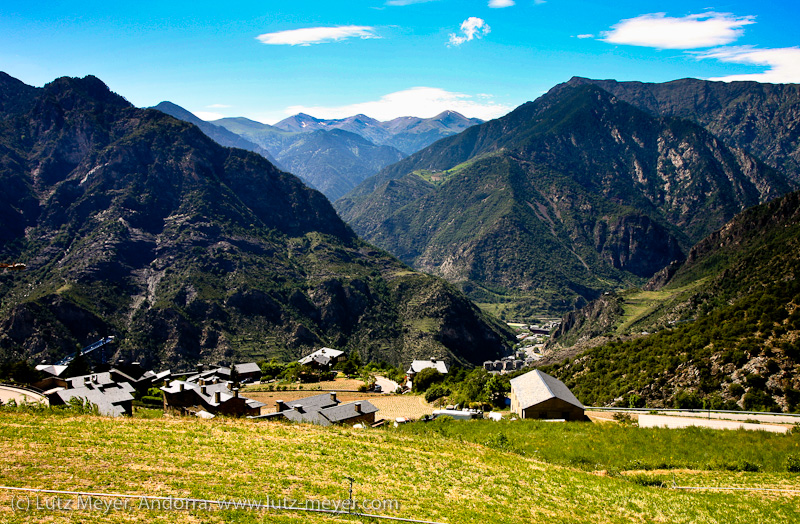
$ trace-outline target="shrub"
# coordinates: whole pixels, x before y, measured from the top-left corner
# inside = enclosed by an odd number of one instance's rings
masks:
[[[146,396],[152,397],[156,397],[160,401],[163,397],[163,392],[161,389],[157,388],[148,388]]]
[[[745,391],[743,386],[741,384],[737,383],[733,383],[729,386],[728,390],[731,396],[739,398],[743,395]]]
[[[639,408],[644,407],[644,401],[639,395],[634,393],[634,394],[629,395],[628,400],[628,408]]]
[[[147,395],[142,397],[141,400],[142,403],[152,405],[156,405],[160,406],[163,405],[163,398],[161,397]]]
[[[425,396],[425,400],[428,402],[432,402],[440,398],[450,395],[451,391],[449,388],[441,384],[434,384],[426,391]]]
[[[737,463],[737,467],[736,471],[751,472],[757,472],[760,470],[760,466],[758,464],[750,462],[746,460],[742,459]]]
[[[788,472],[796,473],[800,473],[800,456],[791,454],[786,457],[786,468]]]
[[[495,433],[490,435],[484,443],[485,446],[502,451],[524,455],[524,451],[516,448],[504,433]]]
[[[636,474],[626,478],[631,482],[638,485],[648,487],[667,487],[667,480],[662,477],[655,477],[643,474]]]
[[[755,389],[751,389],[743,396],[743,406],[746,411],[759,411],[761,412],[772,411],[776,409],[777,405],[772,397],[765,391]]]
[[[628,413],[622,412],[616,412],[613,416],[614,420],[616,420],[619,424],[624,425],[633,425],[634,421],[632,416]]]
[[[444,376],[437,370],[433,368],[425,368],[415,375],[412,384],[414,392],[426,392],[430,386],[436,383],[442,382],[444,380]]]
[[[673,407],[679,409],[698,409],[702,407],[702,402],[696,393],[683,390],[679,390],[673,398]]]

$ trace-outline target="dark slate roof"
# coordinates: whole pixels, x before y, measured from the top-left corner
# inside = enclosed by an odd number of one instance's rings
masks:
[[[332,400],[329,393],[324,393],[305,398],[287,402],[285,403],[288,407],[292,408],[299,405],[303,407],[305,411],[316,411],[338,405],[341,401],[337,400]]]
[[[70,377],[65,379],[69,384],[69,388],[77,388],[86,386],[87,384],[91,384],[95,386],[100,385],[109,385],[116,384],[116,382],[112,377],[110,372],[104,372],[100,373],[96,373],[88,375]]]
[[[243,374],[246,373],[261,373],[261,368],[254,362],[247,363],[237,364],[233,366],[237,373]]]
[[[115,368],[111,368],[109,373],[114,380],[118,382],[124,382],[135,383],[141,380],[141,376],[138,380],[129,375]]]
[[[337,406],[321,410],[321,414],[332,423],[338,423],[366,414],[375,413],[379,409],[368,401],[363,400],[359,402],[361,403],[360,411],[356,411],[355,406],[357,402],[353,402],[345,404],[341,404]]]
[[[557,379],[549,375],[538,370],[535,370],[510,380],[510,385],[515,394],[521,409],[525,409],[554,398],[560,399],[579,408],[584,409],[583,405],[565,385]]]
[[[95,387],[89,384],[89,387],[78,387],[70,389],[63,389],[56,392],[56,393],[64,403],[69,403],[70,399],[75,398],[81,398],[97,406],[99,414],[110,416],[120,416],[124,414],[125,410],[120,404],[133,400],[133,396],[124,388],[116,386],[112,387]]]
[[[199,382],[200,379],[209,380],[215,378],[228,380],[230,377],[231,372],[230,368],[224,367],[219,367],[201,372],[190,376],[185,380],[188,382]]]
[[[197,396],[199,400],[211,407],[217,407],[235,397],[234,394],[227,387],[231,383],[227,381],[214,384],[208,384],[204,386],[188,381],[184,382],[175,380],[171,382],[168,386],[160,388],[167,393],[176,394],[181,392],[180,387],[182,383],[184,387],[184,391],[191,391]],[[259,408],[267,404],[239,395],[250,408]],[[220,397],[219,402],[215,402],[215,393],[220,392]],[[202,391],[205,387],[205,393]]]
[[[313,361],[321,365],[327,365],[331,362],[331,358],[327,356],[319,355],[318,355],[313,358]]]
[[[300,422],[311,423],[324,426],[328,426],[334,423],[343,423],[350,419],[364,415],[377,412],[378,408],[366,400],[360,401],[361,406],[360,411],[356,411],[354,402],[343,404],[331,401],[329,394],[323,394],[285,403],[289,409],[253,418],[265,418],[269,419],[282,417],[293,422]],[[301,406],[302,411],[297,408]]]
[[[287,419],[294,422],[300,422],[311,423],[323,426],[330,426],[331,422],[326,418],[322,414],[320,411],[306,411],[300,412],[295,409],[291,409],[289,410],[285,410],[281,412],[284,416]]]

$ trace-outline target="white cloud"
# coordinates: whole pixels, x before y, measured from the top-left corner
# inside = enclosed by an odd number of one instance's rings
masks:
[[[579,39],[585,39],[592,38],[595,36],[592,34],[579,34],[575,36]]]
[[[501,8],[510,7],[515,5],[515,0],[490,0],[487,7],[494,8]]]
[[[315,27],[284,31],[259,35],[257,39],[265,44],[272,45],[296,45],[307,46],[313,44],[332,42],[355,37],[363,39],[381,38],[375,33],[375,28],[367,26],[352,26],[320,27]]]
[[[486,120],[498,117],[510,111],[514,107],[487,101],[484,95],[479,95],[480,101],[476,101],[472,96],[431,87],[416,87],[384,95],[379,100],[334,107],[323,107],[291,106],[284,111],[288,116],[302,112],[320,118],[330,119],[343,118],[363,113],[382,122],[403,116],[432,117],[446,110],[456,111],[468,117],[476,117]]]
[[[193,114],[202,120],[207,121],[211,121],[220,119],[225,117],[225,115],[218,113],[212,112],[198,111],[194,111]]]
[[[728,13],[707,12],[700,14],[693,14],[678,18],[668,17],[663,13],[654,13],[623,20],[613,26],[611,30],[602,33],[604,42],[666,49],[693,49],[723,45],[733,42],[743,34],[743,26],[755,23],[754,16],[736,17]]]
[[[784,48],[760,49],[748,46],[725,47],[695,54],[700,59],[713,58],[724,62],[767,67],[766,71],[758,73],[743,74],[712,78],[709,80],[726,81],[754,81],[772,83],[800,83],[800,48],[796,47]]]
[[[483,19],[476,17],[470,17],[461,24],[460,29],[464,36],[459,36],[453,32],[449,36],[449,46],[457,46],[474,39],[479,39],[490,32],[490,27]]]

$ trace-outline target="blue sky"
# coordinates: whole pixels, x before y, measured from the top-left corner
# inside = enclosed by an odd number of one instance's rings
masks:
[[[658,82],[687,77],[800,83],[800,1],[698,1],[480,0],[389,0],[309,1],[297,0],[158,2],[147,0],[122,3],[103,1],[71,1],[7,2],[0,10],[0,70],[38,87],[58,77],[94,74],[137,106],[152,106],[163,100],[172,101],[207,119],[241,115],[270,124],[300,111],[324,118],[338,118],[361,112],[381,120],[407,115],[429,117],[447,108],[481,118],[497,117],[574,76]]]

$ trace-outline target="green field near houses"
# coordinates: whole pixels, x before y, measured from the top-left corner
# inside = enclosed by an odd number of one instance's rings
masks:
[[[518,422],[444,422],[383,429],[321,428],[316,426],[223,419],[208,421],[180,418],[109,418],[53,412],[33,413],[4,409],[0,414],[0,484],[4,486],[185,498],[262,501],[289,498],[301,502],[346,499],[350,476],[354,480],[353,500],[397,501],[376,514],[448,523],[615,522],[797,522],[800,518],[796,495],[773,492],[688,492],[665,488],[674,481],[680,485],[764,487],[800,490],[800,476],[785,470],[785,458],[796,450],[800,437],[738,432],[697,433],[674,431],[668,442],[657,431],[583,423],[557,424]],[[44,522],[382,522],[365,517],[240,509],[157,510],[151,509],[57,511],[35,508],[28,511],[14,509],[20,494],[0,488],[0,521],[11,523]],[[706,453],[720,457],[724,450],[730,458],[746,452],[744,460],[761,463],[759,471],[693,469],[687,455]],[[631,461],[635,458],[655,466],[672,452],[675,470],[651,470]],[[620,438],[626,451],[621,462],[637,469],[629,472],[617,462]],[[588,460],[569,460],[569,454]]]

